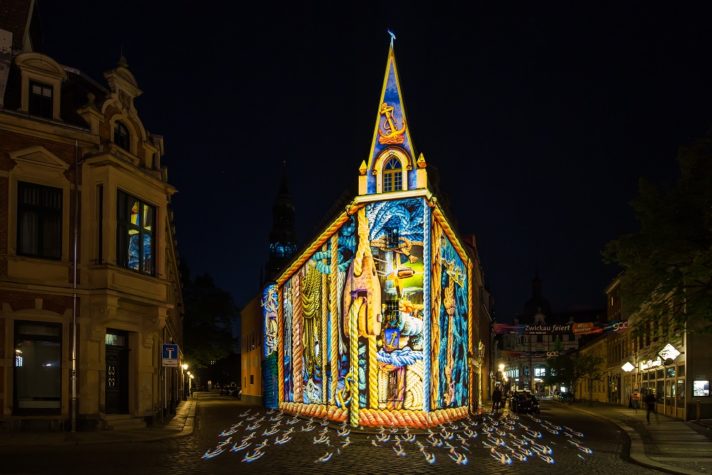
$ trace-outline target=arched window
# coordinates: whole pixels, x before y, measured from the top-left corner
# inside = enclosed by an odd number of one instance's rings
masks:
[[[130,133],[127,127],[121,122],[117,121],[114,127],[114,143],[121,148],[129,152],[131,151],[130,147],[131,143]]]
[[[403,189],[402,176],[402,169],[400,160],[395,157],[391,157],[386,163],[383,169],[383,179],[382,186],[383,192],[399,191]]]

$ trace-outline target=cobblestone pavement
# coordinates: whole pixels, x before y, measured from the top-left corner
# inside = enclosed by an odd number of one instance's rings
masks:
[[[442,442],[443,447],[433,447],[426,433],[417,433],[414,442],[403,440],[398,444],[406,455],[397,456],[395,438],[404,439],[403,431],[391,435],[387,442],[376,441],[377,433],[349,433],[350,446],[340,449],[346,437],[337,435],[338,428],[334,426],[324,429],[316,420],[310,432],[307,421],[301,419],[290,425],[293,419],[287,415],[281,418],[276,434],[262,435],[276,423],[277,413],[269,414],[255,408],[249,409],[232,400],[215,398],[200,400],[195,431],[191,436],[154,442],[33,448],[17,447],[0,449],[0,473],[21,474],[57,474],[62,473],[102,475],[182,474],[289,473],[339,473],[343,474],[442,473],[619,473],[634,474],[655,472],[623,461],[620,454],[625,451],[626,438],[615,425],[544,402],[539,422],[522,415],[512,426],[499,419],[497,426],[489,417],[465,429],[461,422],[453,429],[438,430],[431,440]],[[512,459],[511,465],[499,463],[485,444],[496,445],[500,439],[513,449],[517,440],[529,442],[526,446],[531,450],[532,444],[524,436],[541,445],[550,447],[554,464],[547,463],[535,454],[525,462],[518,461],[508,449],[500,445],[496,450]],[[222,452],[209,460],[201,458],[207,451],[213,451],[228,438],[220,433],[241,422]],[[265,454],[250,464],[242,461],[246,454],[254,455],[256,446],[266,439],[268,443],[259,453]],[[254,432],[248,448],[232,453],[230,448],[241,443],[247,435]],[[289,428],[293,429],[290,440],[283,445],[274,444]],[[418,443],[423,444],[425,452],[435,455],[435,462],[431,466],[419,448]],[[590,455],[573,445],[570,440],[593,450]],[[467,465],[458,465],[451,457],[458,458],[467,457]],[[315,461],[328,453],[332,453],[330,460],[323,463]],[[553,426],[561,426],[558,436],[548,431]],[[323,433],[330,446],[317,442]],[[528,433],[520,424],[527,426],[532,433]],[[446,443],[456,447],[451,452]],[[486,429],[494,430],[488,437]],[[574,432],[584,433],[582,438]]]

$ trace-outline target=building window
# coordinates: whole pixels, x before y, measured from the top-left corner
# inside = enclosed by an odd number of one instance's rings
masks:
[[[395,157],[391,157],[387,162],[384,168],[383,177],[383,192],[402,191],[402,170],[400,161]]]
[[[99,263],[103,262],[103,204],[104,200],[103,191],[104,193],[103,185],[97,185],[97,215],[98,231],[97,254],[97,262]]]
[[[61,259],[62,212],[62,189],[28,183],[18,182],[17,234],[17,253],[21,255],[52,259]]]
[[[29,113],[34,116],[43,117],[49,119],[53,119],[53,90],[52,86],[42,83],[32,81],[28,84],[30,85],[29,98]]]
[[[14,410],[16,414],[39,413],[59,413],[61,406],[61,326],[57,324],[17,321],[15,325],[14,339],[15,347],[14,388]]]
[[[542,343],[543,341],[543,335],[539,334],[540,335],[537,335],[536,339],[537,343]]]
[[[131,140],[129,131],[127,127],[121,122],[117,121],[114,126],[114,143],[119,147],[123,149],[128,152],[130,152]]]
[[[117,203],[117,265],[150,275],[155,274],[155,220],[156,210],[154,206],[145,203],[134,197],[127,194],[118,190]]]

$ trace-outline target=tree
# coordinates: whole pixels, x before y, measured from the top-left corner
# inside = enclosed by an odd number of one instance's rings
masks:
[[[608,243],[603,253],[605,262],[618,264],[623,270],[621,278],[621,297],[624,314],[632,314],[644,308],[638,320],[641,324],[670,317],[678,328],[686,327],[699,331],[712,331],[712,134],[692,145],[681,149],[678,155],[680,176],[672,186],[657,186],[642,178],[639,185],[639,194],[631,204],[641,227],[637,232],[624,235]]]
[[[568,386],[573,394],[573,389],[581,378],[589,378],[589,394],[591,394],[593,381],[601,378],[603,374],[601,366],[603,359],[599,356],[587,354],[573,353],[568,353],[551,358],[547,361],[548,369],[544,384],[553,385],[563,384]]]
[[[183,294],[185,307],[184,328],[184,342],[186,358],[198,367],[206,367],[229,355],[232,350],[234,341],[232,336],[231,321],[238,314],[237,309],[230,294],[216,286],[211,276],[207,274],[199,275],[192,281],[187,265],[182,265]]]
[[[573,371],[573,360],[571,354],[561,354],[547,360],[547,364],[548,368],[546,372],[546,376],[543,378],[546,385],[558,386],[563,385],[571,387]]]

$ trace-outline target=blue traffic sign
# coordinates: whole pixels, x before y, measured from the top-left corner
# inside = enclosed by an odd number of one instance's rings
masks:
[[[174,367],[178,367],[178,358],[179,350],[177,344],[162,344],[162,356],[163,366]]]

